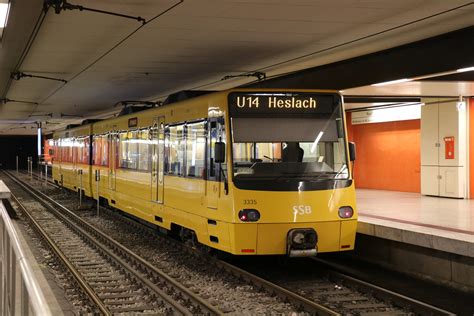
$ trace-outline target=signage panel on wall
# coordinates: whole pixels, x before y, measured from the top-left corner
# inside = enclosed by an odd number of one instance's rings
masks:
[[[359,124],[378,123],[385,122],[400,121],[420,119],[421,115],[421,104],[414,104],[416,105],[402,106],[389,108],[385,108],[362,111],[358,111],[352,112],[352,124],[355,125]]]

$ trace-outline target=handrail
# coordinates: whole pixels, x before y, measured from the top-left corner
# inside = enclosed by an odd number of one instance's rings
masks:
[[[20,245],[19,237],[7,212],[3,204],[0,200],[0,215],[1,249],[1,270],[2,274],[0,288],[0,314],[5,315],[17,315],[15,314],[27,315],[31,312],[35,315],[52,315],[51,311],[35,276]],[[20,273],[20,284],[17,284],[16,277],[18,269]],[[22,311],[14,311],[19,301]],[[16,291],[18,287],[21,291]],[[16,296],[20,293],[19,297]]]

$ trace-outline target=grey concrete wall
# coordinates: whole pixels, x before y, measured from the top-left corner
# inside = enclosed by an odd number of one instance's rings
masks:
[[[474,293],[474,258],[423,247],[371,236],[363,234],[357,234],[356,247],[352,255],[360,260],[368,261],[399,272],[445,285],[471,293]]]

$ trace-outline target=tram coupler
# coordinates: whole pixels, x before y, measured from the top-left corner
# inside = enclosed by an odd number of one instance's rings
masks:
[[[317,234],[315,230],[311,228],[305,228],[301,229],[293,229],[288,232],[287,239],[287,255],[290,257],[308,257],[317,255],[317,244],[318,238]]]

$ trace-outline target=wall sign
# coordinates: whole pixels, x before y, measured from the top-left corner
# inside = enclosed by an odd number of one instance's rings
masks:
[[[445,149],[445,159],[455,159],[454,153],[455,147],[455,140],[454,136],[450,136],[448,137],[444,137]]]
[[[134,118],[130,118],[128,121],[128,127],[137,127],[138,125],[138,118],[136,117]]]
[[[283,92],[267,93],[243,93],[245,92],[230,93],[228,99],[230,112],[232,116],[262,116],[275,115],[279,116],[308,115],[328,115],[332,114],[334,110],[340,103],[340,98],[338,94],[332,93],[287,93]]]
[[[415,104],[417,105],[404,106],[389,108],[385,108],[362,111],[356,111],[352,112],[351,121],[353,125],[373,123],[389,122],[394,121],[401,121],[419,119],[421,118],[421,104]]]

